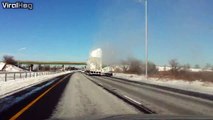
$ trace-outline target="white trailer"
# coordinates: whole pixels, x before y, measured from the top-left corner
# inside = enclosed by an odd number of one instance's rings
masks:
[[[99,49],[97,49],[91,52],[89,58],[87,62],[86,71],[87,74],[92,75],[101,75],[102,67],[102,51],[99,47]]]

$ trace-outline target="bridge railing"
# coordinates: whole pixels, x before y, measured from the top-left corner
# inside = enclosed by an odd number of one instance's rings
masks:
[[[23,79],[29,78],[33,78],[34,76],[34,78],[40,76],[53,74],[61,72],[62,71],[53,71],[55,72],[51,71],[52,72],[48,71],[48,72],[46,71],[44,72],[0,72],[0,81],[4,81],[6,82],[10,80]]]

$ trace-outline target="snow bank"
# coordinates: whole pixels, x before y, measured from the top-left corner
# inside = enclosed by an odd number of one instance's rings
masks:
[[[4,62],[0,62],[0,72],[2,70],[5,65],[5,63]]]
[[[205,82],[197,80],[195,81],[176,80],[164,79],[153,78],[149,78],[147,81],[145,77],[146,76],[131,74],[117,73],[113,73],[114,77],[122,78],[130,80],[143,82],[145,83],[157,85],[169,87],[179,89],[190,91],[213,95],[213,83],[209,82]]]
[[[64,72],[48,75],[46,75],[35,77],[30,78],[22,79],[11,80],[6,82],[2,81],[0,81],[0,98],[2,98],[14,93],[30,87],[40,83],[48,80],[58,76],[61,75],[66,74],[71,72],[69,71],[65,72]]]
[[[6,64],[4,62],[0,62],[0,71],[14,72],[21,72],[26,71],[16,66],[8,64],[4,65]]]
[[[13,65],[7,64],[4,69],[5,71],[10,72],[21,72],[26,71],[22,69]]]

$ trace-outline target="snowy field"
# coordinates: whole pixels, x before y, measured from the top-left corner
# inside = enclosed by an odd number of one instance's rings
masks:
[[[150,84],[158,85],[163,86],[174,88],[190,91],[202,93],[209,94],[213,95],[213,83],[207,82],[203,82],[198,80],[194,81],[177,80],[162,79],[154,78],[148,78],[150,79],[146,80],[145,76],[132,74],[116,73],[114,73],[113,76],[119,78],[130,79],[128,80],[138,81]]]
[[[71,72],[69,71],[65,71],[67,72],[55,73],[57,74],[44,75],[36,77],[27,78],[23,79],[22,77],[22,79],[10,80],[6,82],[2,81],[0,81],[0,98],[2,98],[14,93],[30,87],[40,83],[48,80],[61,75],[66,74]]]

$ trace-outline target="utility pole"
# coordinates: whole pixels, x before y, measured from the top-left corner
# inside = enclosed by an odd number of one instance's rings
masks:
[[[145,54],[146,62],[146,66],[145,75],[147,81],[148,79],[148,4],[147,0],[145,0]]]

